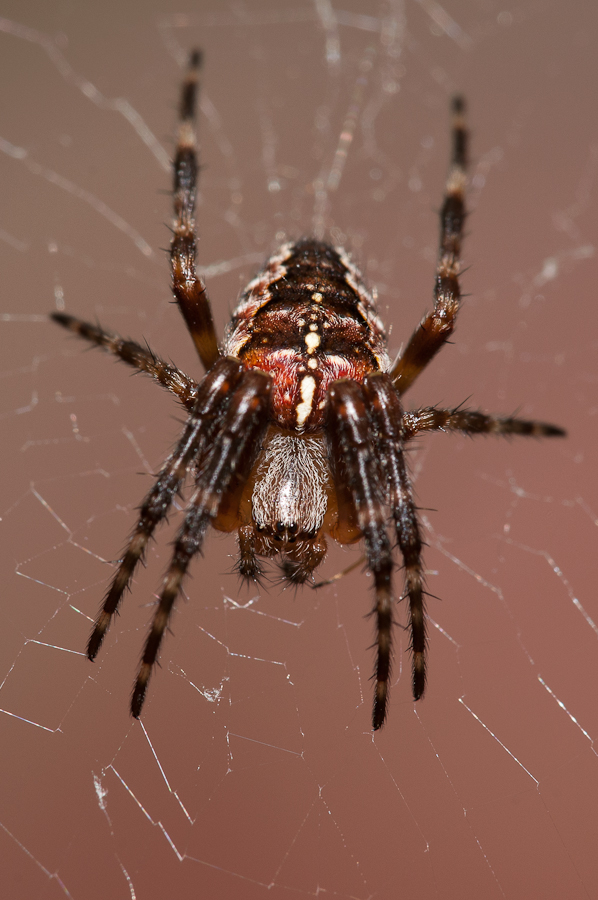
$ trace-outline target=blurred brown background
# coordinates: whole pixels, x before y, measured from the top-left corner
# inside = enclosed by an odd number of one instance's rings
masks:
[[[326,895],[341,898],[579,898],[597,896],[598,722],[596,396],[596,168],[598,163],[596,9],[586,2],[345,2],[264,0],[241,3],[4,3],[0,23],[0,179],[2,481],[0,491],[3,626],[0,633],[0,869],[7,898],[281,898]],[[235,540],[213,536],[192,571],[140,724],[128,718],[128,696],[152,603],[180,513],[161,532],[95,666],[82,656],[89,628],[142,496],[180,429],[181,413],[169,396],[48,323],[45,314],[56,306],[141,340],[199,379],[200,367],[168,289],[169,160],[181,64],[193,45],[205,50],[201,135],[200,255],[221,330],[237,295],[278,242],[320,229],[351,250],[378,293],[395,353],[430,303],[441,196],[448,158],[448,101],[456,89],[466,94],[473,140],[464,305],[453,345],[446,348],[406,398],[409,405],[459,403],[553,421],[569,429],[567,441],[475,441],[439,435],[421,441],[410,457],[427,531],[430,655],[429,693],[416,707],[410,697],[406,638],[399,628],[388,726],[373,739],[370,729],[372,639],[370,579],[356,572],[323,591],[243,591],[232,573]],[[336,548],[324,569],[330,575],[356,557]]]

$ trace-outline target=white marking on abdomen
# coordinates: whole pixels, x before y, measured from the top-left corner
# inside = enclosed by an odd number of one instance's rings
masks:
[[[304,338],[307,349],[308,354],[313,353],[319,345],[321,341],[320,335],[313,331],[308,332]]]
[[[300,394],[303,401],[296,406],[297,420],[297,426],[302,428],[311,411],[313,399],[315,391],[316,385],[315,379],[311,375],[307,375],[302,378],[300,389]]]

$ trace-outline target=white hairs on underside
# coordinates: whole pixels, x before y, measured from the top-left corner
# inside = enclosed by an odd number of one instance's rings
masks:
[[[253,515],[256,524],[274,528],[279,521],[285,526],[296,524],[299,532],[316,533],[322,525],[327,505],[327,486],[329,478],[324,442],[319,438],[297,438],[289,435],[275,434],[265,448],[263,458],[259,466],[252,497]]]

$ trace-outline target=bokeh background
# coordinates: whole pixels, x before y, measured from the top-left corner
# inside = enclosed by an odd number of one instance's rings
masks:
[[[311,898],[584,898],[597,896],[598,659],[596,415],[596,171],[598,164],[596,7],[582,0],[419,0],[303,0],[45,3],[2,2],[0,24],[0,246],[2,627],[0,631],[0,870],[4,896],[12,898]],[[169,290],[167,257],[172,136],[181,66],[194,45],[206,53],[200,122],[202,157],[199,257],[221,330],[240,290],[280,241],[319,231],[350,250],[377,291],[395,353],[431,302],[439,207],[448,163],[448,100],[457,89],[467,96],[472,142],[464,304],[455,337],[406,397],[408,405],[457,403],[552,421],[569,429],[567,441],[501,441],[429,435],[409,457],[426,528],[430,664],[428,696],[415,706],[410,696],[407,636],[398,628],[389,724],[373,738],[370,730],[372,638],[370,578],[358,571],[323,590],[244,590],[233,573],[235,540],[213,535],[193,567],[140,723],[129,720],[127,698],[180,509],[161,531],[95,666],[82,655],[89,628],[142,496],[180,430],[181,412],[166,393],[48,323],[47,311],[61,308],[141,340],[198,379],[202,373]],[[321,573],[331,575],[355,559],[358,551],[335,548]]]

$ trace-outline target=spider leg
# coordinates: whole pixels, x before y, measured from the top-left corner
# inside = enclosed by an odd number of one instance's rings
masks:
[[[139,519],[127,546],[125,553],[113,578],[89,639],[86,653],[91,661],[95,658],[112,619],[131,580],[137,565],[144,556],[147,545],[156,527],[167,515],[174,497],[183,483],[190,463],[199,457],[212,438],[226,408],[229,395],[239,381],[243,372],[242,364],[229,358],[222,359],[199,385],[197,400],[194,409],[185,426],[182,436],[162,468],[153,486],[144,499],[140,509]]]
[[[209,370],[219,357],[218,344],[210,304],[205,285],[195,269],[196,254],[195,213],[198,166],[195,133],[195,111],[199,69],[201,64],[201,54],[197,51],[192,51],[187,72],[182,88],[179,111],[179,123],[176,153],[174,163],[174,230],[170,252],[172,279],[172,290],[205,369]]]
[[[394,520],[397,539],[404,561],[406,594],[409,600],[409,624],[411,633],[412,665],[412,687],[414,700],[421,699],[425,689],[426,673],[425,669],[426,635],[422,564],[421,557],[422,543],[419,524],[403,450],[403,412],[399,396],[389,376],[381,373],[367,376],[363,383],[370,402],[370,413],[377,432],[376,446],[386,479],[390,509]]]
[[[467,147],[467,133],[464,122],[464,100],[460,97],[454,97],[452,104],[452,124],[453,146],[451,164],[446,186],[445,198],[440,215],[440,241],[434,293],[434,310],[425,316],[390,371],[391,378],[400,395],[404,393],[452,334],[460,304],[460,291],[459,280],[461,243],[465,214],[464,193],[466,181]]]
[[[433,407],[425,407],[404,413],[405,439],[412,439],[418,432],[429,431],[457,431],[471,435],[478,434],[520,435],[538,437],[566,437],[566,430],[552,424],[509,417],[490,415],[475,410],[449,409],[441,409]]]
[[[385,722],[391,658],[392,598],[391,589],[392,559],[390,543],[386,530],[383,490],[381,485],[380,470],[373,442],[373,437],[366,409],[366,401],[364,387],[357,382],[341,380],[333,383],[328,393],[327,416],[329,431],[329,450],[334,481],[345,485],[352,499],[356,511],[359,527],[364,537],[367,563],[374,576],[375,602],[373,613],[376,617],[377,653],[373,715],[373,729],[378,730]]]
[[[258,370],[246,370],[233,393],[220,430],[213,440],[212,445],[203,462],[196,481],[197,488],[192,498],[184,521],[175,540],[172,560],[164,579],[161,595],[145,645],[139,670],[131,701],[131,714],[139,718],[151,672],[157,658],[162,638],[191,559],[202,549],[203,539],[208,525],[217,515],[221,500],[235,478],[248,478],[255,453],[255,448],[259,448],[269,422],[270,377]]]
[[[129,365],[149,375],[156,381],[173,393],[189,411],[193,410],[197,394],[197,383],[175,366],[167,363],[142,346],[133,341],[124,339],[114,333],[108,332],[96,325],[90,324],[65,313],[53,312],[49,316],[55,322],[72,331],[79,336],[107,350]]]

